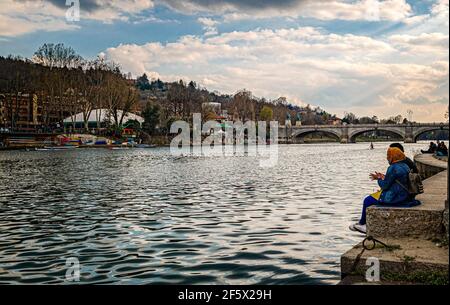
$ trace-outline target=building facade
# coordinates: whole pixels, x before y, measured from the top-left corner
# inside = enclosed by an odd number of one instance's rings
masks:
[[[43,125],[50,125],[61,121],[61,116],[67,116],[71,114],[66,111],[60,111],[54,107],[50,108],[46,103],[35,94],[0,94],[0,126],[5,129],[12,130],[27,130],[36,129]],[[44,118],[44,108],[46,109]]]

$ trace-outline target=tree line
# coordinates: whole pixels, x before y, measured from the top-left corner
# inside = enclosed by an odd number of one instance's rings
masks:
[[[201,113],[204,120],[216,119],[224,113],[234,120],[277,121],[284,125],[287,121],[294,125],[300,120],[303,125],[321,125],[340,120],[335,115],[327,112],[319,107],[299,106],[291,103],[283,96],[272,100],[255,96],[250,90],[242,89],[232,95],[207,90],[193,81],[187,83],[182,80],[175,82],[164,82],[160,79],[149,80],[145,73],[134,81],[130,75],[124,75],[118,65],[101,57],[91,60],[85,60],[70,47],[60,44],[49,44],[42,45],[30,59],[10,56],[0,58],[0,97],[6,110],[3,115],[13,125],[18,119],[20,108],[20,97],[26,95],[36,100],[39,107],[39,124],[48,126],[56,122],[61,122],[68,117],[73,118],[72,124],[75,129],[75,115],[82,113],[84,130],[88,130],[88,120],[93,110],[97,110],[97,127],[100,128],[102,114],[100,109],[106,109],[106,114],[111,120],[113,128],[119,128],[124,125],[125,116],[130,112],[141,114],[144,118],[143,130],[150,134],[160,133],[167,134],[172,122],[176,120],[191,121],[193,113]],[[341,122],[352,124],[364,124],[375,123],[388,124],[405,122],[401,115],[380,121],[376,116],[359,118],[347,112]],[[214,109],[213,104],[220,104],[222,110],[220,114]]]
[[[101,57],[91,60],[85,60],[70,47],[60,44],[48,44],[41,46],[30,59],[12,56],[0,57],[0,100],[5,110],[3,114],[4,120],[11,122],[12,127],[18,121],[21,96],[28,96],[38,103],[39,109],[39,125],[48,126],[56,122],[61,122],[68,117],[75,118],[77,113],[82,113],[84,130],[88,130],[88,120],[93,110],[97,110],[97,127],[101,127],[101,109],[105,109],[114,129],[124,125],[125,116],[130,112],[141,113],[145,120],[144,130],[151,134],[158,133],[168,133],[171,123],[176,120],[190,121],[193,113],[201,113],[204,120],[215,119],[222,114],[209,105],[218,104],[234,120],[262,120],[266,121],[275,120],[282,124],[288,121],[293,125],[300,120],[303,125],[321,125],[340,121],[335,115],[327,112],[319,107],[300,106],[289,103],[284,96],[271,100],[254,96],[252,92],[244,89],[232,95],[209,91],[192,81],[187,83],[182,80],[175,82],[164,82],[159,79],[150,81],[145,73],[133,81],[130,74],[124,75],[118,65]],[[341,122],[351,124],[399,124],[411,121],[412,111],[408,111],[409,120],[398,115],[383,119],[373,116],[358,117],[352,113],[345,113]],[[74,118],[71,125],[75,128]]]
[[[152,133],[158,125],[160,130],[167,131],[173,121],[178,120],[191,121],[193,113],[201,113],[203,120],[210,120],[220,118],[222,114],[226,113],[229,119],[244,121],[250,120],[257,121],[276,121],[284,125],[287,120],[294,124],[300,119],[303,125],[326,124],[331,120],[337,119],[336,115],[330,114],[318,107],[313,108],[309,105],[303,107],[289,103],[285,97],[281,97],[272,100],[256,97],[250,90],[242,89],[232,95],[222,94],[216,91],[212,92],[192,81],[187,83],[182,80],[175,82],[164,82],[159,79],[151,80],[144,74],[136,79],[135,85],[140,91],[142,100],[146,101],[146,106],[142,113],[145,120],[145,128],[147,132]],[[221,114],[214,108],[214,104],[220,104]]]
[[[193,113],[202,113],[204,119],[214,119],[222,113],[216,113],[208,104],[217,103],[235,120],[275,120],[283,124],[288,119],[294,124],[299,118],[298,114],[302,113],[301,119],[304,124],[325,124],[327,120],[337,117],[318,108],[302,107],[291,104],[283,97],[271,100],[254,96],[251,91],[243,89],[232,96],[209,91],[192,81],[188,83],[181,81],[169,83],[158,80],[150,81],[145,74],[133,81],[130,75],[124,75],[118,65],[101,57],[91,60],[85,60],[70,47],[60,44],[49,43],[41,46],[30,59],[17,56],[0,57],[0,99],[5,110],[3,117],[13,128],[19,119],[22,97],[27,96],[29,100],[36,101],[39,108],[39,125],[46,126],[61,122],[68,117],[72,117],[72,125],[75,130],[75,115],[82,113],[84,130],[88,130],[88,120],[93,110],[105,109],[112,122],[113,128],[119,128],[124,125],[127,113],[134,112],[142,115],[145,119],[144,130],[151,134],[157,132],[167,133],[172,122],[180,119],[189,121]],[[103,124],[101,111],[96,111],[98,128]]]
[[[346,112],[342,120],[344,123],[351,124],[406,124],[411,122],[413,121],[399,114],[394,116],[391,116],[387,118],[381,119],[376,116],[367,116],[357,117],[355,114]],[[410,109],[406,112],[408,113],[411,118],[413,113]]]
[[[10,121],[13,128],[19,117],[20,101],[24,95],[37,99],[40,117],[39,124],[49,126],[53,123],[62,121],[69,116],[75,118],[75,114],[82,113],[85,129],[88,130],[88,119],[94,109],[107,109],[108,115],[115,126],[122,126],[126,114],[134,109],[139,99],[139,94],[134,85],[121,72],[119,66],[100,57],[93,60],[85,60],[72,49],[61,44],[45,44],[36,51],[31,59],[10,56],[6,57],[0,57],[0,96],[5,110],[4,119]],[[97,123],[99,128],[101,112],[97,112]],[[75,128],[74,118],[72,123]]]

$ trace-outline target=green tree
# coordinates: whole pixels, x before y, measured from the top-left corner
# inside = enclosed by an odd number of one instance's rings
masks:
[[[124,124],[124,128],[131,128],[135,130],[135,131],[139,131],[141,129],[141,125],[138,120],[130,119]]]
[[[367,116],[364,116],[360,118],[359,121],[360,124],[373,124],[377,122],[377,121],[374,120],[372,116],[372,118]]]
[[[395,124],[400,124],[402,122],[403,118],[401,115],[396,115],[398,116],[393,117],[393,122],[394,120]]]
[[[160,115],[161,109],[159,105],[157,104],[147,103],[146,107],[142,113],[144,120],[143,127],[144,131],[145,131],[151,135],[154,134],[155,130],[157,126],[160,122]]]
[[[351,113],[352,112],[348,113],[346,112],[342,121],[349,124],[358,124],[359,122],[359,121],[355,114]]]
[[[140,89],[141,90],[147,90],[151,89],[151,87],[150,83],[146,74],[144,73],[143,75],[137,78],[136,83],[136,87]]]
[[[273,116],[273,112],[272,108],[268,106],[264,106],[261,110],[259,116],[261,118],[259,119],[267,122],[272,120]]]

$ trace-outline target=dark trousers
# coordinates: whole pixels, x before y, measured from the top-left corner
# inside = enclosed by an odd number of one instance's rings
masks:
[[[364,200],[363,205],[361,218],[359,222],[360,225],[365,225],[366,223],[366,209],[369,207],[378,203],[378,200],[377,200],[371,196],[367,196]]]

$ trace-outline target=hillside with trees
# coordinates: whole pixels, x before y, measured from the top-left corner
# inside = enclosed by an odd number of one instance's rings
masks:
[[[282,97],[272,100],[256,97],[251,91],[244,89],[238,91],[233,95],[222,94],[218,92],[212,92],[207,89],[200,86],[192,80],[188,84],[182,80],[175,82],[164,82],[159,79],[149,80],[147,75],[145,74],[136,79],[135,86],[140,90],[141,102],[140,102],[145,119],[147,113],[155,113],[153,110],[156,106],[160,115],[160,120],[157,125],[153,123],[149,125],[156,126],[160,125],[163,128],[167,128],[169,123],[176,119],[189,121],[192,117],[192,113],[201,113],[204,120],[213,118],[222,114],[215,112],[204,105],[207,104],[220,104],[222,112],[227,114],[230,119],[244,121],[248,120],[261,121],[275,120],[284,125],[288,118],[293,126],[300,117],[302,124],[328,124],[334,120],[339,120],[336,116],[326,112],[319,107],[313,108],[310,106],[302,107],[288,102],[286,98]],[[152,114],[152,121],[156,118]]]

